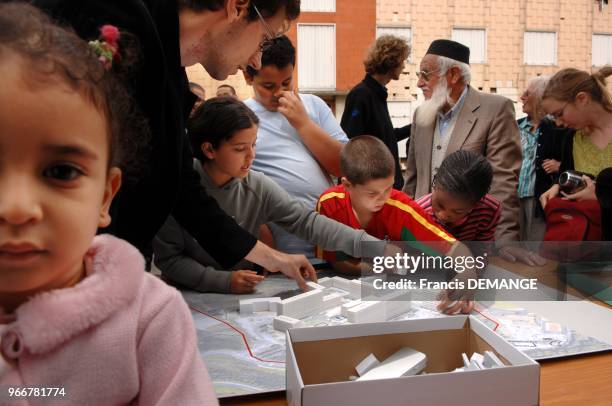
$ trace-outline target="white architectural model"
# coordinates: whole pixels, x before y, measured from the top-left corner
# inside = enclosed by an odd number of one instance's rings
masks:
[[[427,358],[425,354],[408,347],[404,347],[386,359],[377,366],[371,369],[363,375],[358,378],[357,381],[394,378],[405,376],[415,375],[424,370],[427,364]]]
[[[281,297],[269,297],[265,298],[261,298],[245,299],[239,300],[240,313],[251,313],[261,311],[268,311],[277,312],[277,306],[281,301]]]
[[[283,332],[290,328],[294,328],[301,327],[304,325],[303,321],[285,316],[282,315],[275,317],[273,322],[273,326],[275,330]]]
[[[278,316],[273,322],[275,330],[284,331],[288,328],[298,327],[299,323],[293,321],[302,319],[329,309],[341,306],[341,314],[346,317],[349,322],[356,323],[386,321],[410,310],[410,297],[403,292],[395,293],[382,297],[378,300],[361,300],[363,294],[371,290],[372,286],[359,280],[350,280],[336,276],[331,278],[320,278],[319,283],[307,282],[311,290],[283,300],[277,297],[271,298],[264,298],[244,299],[239,301],[241,313],[251,313],[261,311],[275,312]]]
[[[505,366],[501,360],[491,351],[485,351],[485,355],[478,353],[473,353],[469,359],[466,354],[462,352],[462,359],[465,367],[457,368],[452,372],[474,371],[484,369],[503,367]]]
[[[375,354],[369,354],[366,358],[359,363],[355,368],[357,372],[358,376],[362,376],[371,369],[379,365],[380,365],[380,361],[373,355]]]

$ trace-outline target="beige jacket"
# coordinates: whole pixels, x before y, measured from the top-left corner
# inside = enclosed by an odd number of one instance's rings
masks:
[[[493,180],[490,193],[503,203],[503,210],[496,234],[496,240],[501,241],[518,240],[519,224],[519,203],[517,191],[519,173],[522,162],[522,155],[519,132],[515,117],[513,102],[503,96],[481,93],[470,87],[448,144],[446,156],[460,149],[470,150],[480,153],[488,159],[493,169]],[[414,114],[407,160],[406,178],[403,191],[415,199],[431,192],[431,156],[435,123],[425,127],[416,124],[419,108]]]

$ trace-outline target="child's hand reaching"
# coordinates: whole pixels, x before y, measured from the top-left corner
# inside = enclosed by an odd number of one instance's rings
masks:
[[[241,294],[250,293],[254,291],[256,285],[264,279],[264,276],[258,275],[255,271],[249,270],[238,270],[232,272],[230,284],[230,291],[235,294]]]
[[[443,290],[439,297],[439,302],[437,306],[438,311],[442,313],[450,315],[460,313],[465,314],[469,314],[473,310],[475,303],[473,300],[452,300],[449,296],[449,292]]]

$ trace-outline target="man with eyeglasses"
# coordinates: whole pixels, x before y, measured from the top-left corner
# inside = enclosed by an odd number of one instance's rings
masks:
[[[502,215],[496,231],[498,245],[519,240],[517,181],[522,159],[520,139],[512,101],[498,95],[481,93],[470,86],[471,75],[469,63],[469,48],[459,43],[444,39],[440,39],[432,42],[420,65],[418,76],[418,86],[423,92],[426,101],[415,111],[411,131],[404,192],[416,199],[431,192],[431,185],[438,169],[445,157],[460,149],[472,150],[486,157],[493,169],[493,180],[490,193],[503,204]],[[519,259],[523,262],[534,263],[531,254],[517,247],[503,249],[502,255],[511,260]]]
[[[300,0],[280,0],[272,2],[260,0],[33,0],[34,4],[47,12],[61,23],[71,26],[84,39],[93,40],[99,37],[102,24],[113,24],[122,34],[119,44],[119,55],[136,55],[138,60],[129,66],[120,59],[113,63],[113,70],[122,71],[125,85],[148,120],[151,136],[151,150],[145,174],[132,185],[123,187],[112,210],[113,222],[108,231],[129,241],[146,254],[156,233],[170,214],[224,267],[230,267],[245,258],[272,271],[280,271],[294,278],[305,290],[304,273],[316,280],[315,271],[304,256],[283,254],[270,248],[242,229],[221,210],[200,184],[199,175],[192,169],[192,156],[185,134],[185,122],[196,98],[189,90],[185,67],[199,62],[214,79],[221,80],[249,66],[259,69],[262,48],[266,43],[287,30],[291,22],[299,16]]]

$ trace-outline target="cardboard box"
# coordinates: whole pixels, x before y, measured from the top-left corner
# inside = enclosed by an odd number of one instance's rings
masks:
[[[522,353],[472,316],[455,316],[441,318],[291,329],[286,332],[287,345],[286,380],[288,404],[298,406],[339,405],[420,405],[467,405],[508,406],[535,405],[539,404],[539,364]],[[356,374],[355,366],[369,354],[373,354],[381,361],[400,349],[407,346],[427,354],[426,375],[421,375],[371,381],[350,381],[349,376]],[[462,353],[493,351],[507,367],[501,368],[463,372],[448,372],[462,366]]]

